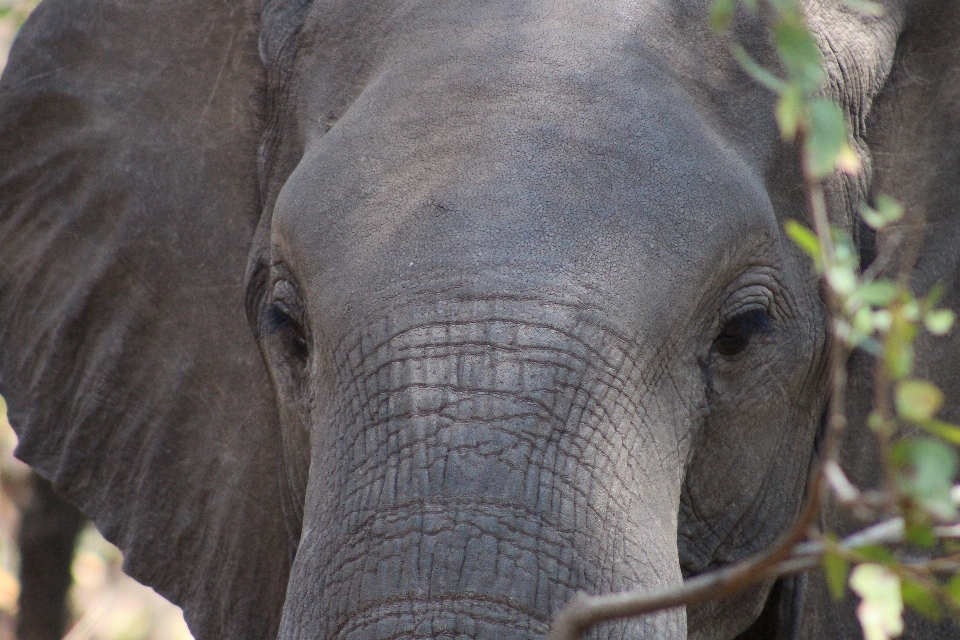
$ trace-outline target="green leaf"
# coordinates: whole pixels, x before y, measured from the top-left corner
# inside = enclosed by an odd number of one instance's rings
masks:
[[[885,421],[881,415],[877,411],[872,411],[868,417],[867,423],[870,429],[879,434],[889,437],[893,433],[895,425],[890,421]]]
[[[904,207],[896,200],[884,194],[880,194],[875,201],[876,207],[876,211],[881,217],[886,224],[897,222],[903,217],[904,211]]]
[[[953,576],[949,582],[946,587],[951,596],[957,605],[960,605],[960,574],[958,574]]]
[[[931,419],[944,404],[944,396],[941,390],[935,385],[929,382],[920,380],[904,380],[897,384],[895,400],[897,411],[900,416],[913,422],[920,422]]]
[[[856,273],[851,267],[845,266],[835,265],[828,268],[826,275],[827,281],[835,292],[844,297],[853,294],[857,289],[858,282]]]
[[[921,311],[919,302],[915,299],[911,298],[907,298],[902,305],[902,313],[905,318],[911,322],[917,322],[920,318]]]
[[[905,534],[908,541],[913,544],[925,548],[931,548],[937,543],[937,537],[933,530],[928,524],[912,522],[907,522],[905,528]]]
[[[899,380],[909,375],[913,368],[914,352],[912,343],[916,332],[911,330],[912,326],[900,319],[892,316],[888,339],[885,344],[884,355],[884,364],[890,377],[894,380]]]
[[[863,599],[857,612],[866,640],[886,640],[900,635],[903,631],[903,603],[900,580],[894,573],[885,567],[873,564],[861,564],[851,572],[850,586]]]
[[[885,306],[893,302],[898,293],[898,287],[893,281],[886,279],[877,279],[863,285],[858,292],[859,297],[866,303],[875,306]]]
[[[784,89],[776,106],[776,117],[783,139],[789,141],[796,137],[803,114],[804,101],[802,93],[796,85],[789,85]]]
[[[884,11],[884,7],[878,3],[874,2],[871,0],[842,0],[843,4],[852,9],[865,15],[878,16],[883,15]]]
[[[823,565],[826,579],[832,598],[836,601],[842,600],[846,587],[847,579],[849,572],[849,564],[843,557],[829,553],[825,553],[823,557]]]
[[[858,547],[854,550],[855,555],[862,560],[867,562],[883,564],[892,564],[896,562],[896,558],[888,548],[879,544],[871,544]]]
[[[954,539],[941,539],[940,542],[944,552],[944,555],[954,555],[960,553],[960,541]]]
[[[856,331],[865,336],[872,334],[874,328],[873,317],[873,313],[869,307],[861,306],[855,313],[852,319],[851,323]]]
[[[822,179],[832,174],[836,167],[839,153],[847,143],[846,132],[846,124],[841,107],[832,101],[824,99],[818,99],[811,102],[810,109],[810,130],[805,140],[806,162],[807,171],[814,179]]]
[[[934,335],[939,336],[947,334],[952,327],[955,320],[955,315],[953,311],[946,309],[939,309],[927,313],[924,317],[924,324],[929,332]]]
[[[849,175],[858,175],[862,169],[862,163],[859,155],[854,148],[850,145],[848,141],[845,141],[837,155],[836,160],[836,168]]]
[[[956,508],[951,499],[951,490],[957,467],[957,454],[953,449],[939,441],[928,438],[907,438],[896,443],[890,453],[897,473],[897,482],[900,489],[933,515],[944,519],[955,517]]]
[[[913,364],[913,358],[914,354],[912,346],[908,344],[899,344],[894,348],[887,348],[884,353],[885,359],[885,364],[887,367],[891,378],[895,380],[903,378],[911,373]]]
[[[910,580],[903,580],[901,584],[901,594],[903,602],[907,605],[928,618],[939,619],[942,613],[939,604],[928,588],[920,583]]]
[[[931,288],[922,301],[922,310],[924,314],[933,311],[942,298],[945,292],[945,288],[942,282],[936,282]]]
[[[918,425],[931,434],[954,445],[960,446],[960,427],[952,424],[933,419],[920,421]]]
[[[786,90],[787,84],[755,61],[741,46],[738,45],[733,47],[733,55],[748,74],[759,83],[778,94],[782,93]]]
[[[785,231],[792,241],[801,249],[814,260],[815,266],[819,270],[822,263],[821,254],[821,249],[818,238],[811,230],[794,220],[790,219],[785,222]]]
[[[892,324],[892,314],[884,308],[873,313],[872,317],[873,319],[873,325],[878,331],[885,332],[889,330]]]
[[[837,228],[831,228],[831,234],[835,247],[835,258],[837,262],[852,269],[858,268],[858,250],[849,234]]]
[[[713,28],[718,31],[726,29],[729,25],[736,7],[736,0],[714,0],[710,10],[710,21]]]
[[[825,75],[820,49],[798,13],[783,17],[773,28],[774,41],[791,84],[796,84],[801,93],[811,93],[817,90]]]
[[[866,224],[873,229],[878,230],[883,228],[887,223],[885,219],[874,209],[864,203],[861,205],[859,210],[861,217]]]

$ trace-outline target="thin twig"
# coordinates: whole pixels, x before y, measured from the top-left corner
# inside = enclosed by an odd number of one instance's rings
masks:
[[[854,506],[860,504],[862,500],[862,492],[849,480],[837,461],[833,460],[827,460],[823,468],[825,477],[833,492],[837,499],[841,504]]]
[[[849,350],[841,337],[837,336],[832,320],[842,316],[842,305],[836,294],[829,285],[829,280],[825,288],[828,316],[828,324],[831,328],[829,339],[830,345],[828,353],[827,366],[829,381],[829,393],[826,432],[825,437],[823,466],[838,458],[842,434],[846,427],[846,367],[849,356]],[[819,242],[824,251],[824,265],[830,265],[833,261],[833,245],[823,189],[819,182],[807,176],[807,187],[810,199],[810,207]],[[822,473],[816,473],[815,482],[819,483]]]
[[[835,261],[835,252],[823,188],[818,180],[806,175],[806,184],[810,200],[810,206],[814,225],[814,229],[823,252],[823,265],[832,265]]]
[[[679,586],[655,590],[639,590],[600,596],[591,596],[580,593],[567,605],[555,619],[549,640],[579,640],[590,627],[601,622],[642,615],[671,608],[725,598],[742,590],[744,585],[810,570],[818,565],[826,545],[821,540],[793,545],[786,556],[771,564],[764,561],[770,556],[760,555],[723,569],[689,579]],[[839,543],[840,548],[850,550],[873,544],[903,542],[905,534],[903,518],[894,518],[870,527],[850,536]]]
[[[904,232],[898,229],[885,243],[880,252],[867,269],[862,273],[862,282],[867,283],[873,281],[883,273],[887,265],[892,261],[904,238]]]

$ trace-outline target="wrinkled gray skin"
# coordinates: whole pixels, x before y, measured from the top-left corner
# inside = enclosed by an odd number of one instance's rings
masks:
[[[809,264],[781,231],[786,218],[806,219],[795,152],[780,141],[772,116],[774,96],[748,79],[706,23],[707,2],[527,0],[267,2],[263,7],[227,1],[180,3],[46,0],[23,29],[0,87],[0,307],[1,391],[8,396],[22,456],[82,507],[127,554],[127,570],[183,606],[197,638],[349,639],[542,637],[552,617],[574,593],[677,586],[685,577],[732,563],[769,544],[798,512],[824,409],[825,314]],[[835,223],[854,229],[853,210],[881,184],[939,227],[923,252],[917,281],[955,280],[957,129],[957,8],[902,1],[881,18],[860,18],[827,1],[809,9],[832,76],[825,91],[845,104],[866,172],[830,182],[829,202]],[[595,638],[734,638],[741,638],[837,637],[842,611],[824,604],[816,578],[761,585],[732,600],[597,628]],[[762,24],[741,14],[732,33],[761,64],[774,64]],[[856,471],[868,478],[874,469],[855,431],[849,446]],[[932,362],[931,371],[950,389],[952,368]],[[885,241],[862,237],[865,256]]]

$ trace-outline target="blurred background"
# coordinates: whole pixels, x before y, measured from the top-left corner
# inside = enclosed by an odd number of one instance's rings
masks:
[[[72,620],[65,640],[192,640],[179,608],[169,603],[150,589],[137,583],[121,572],[122,556],[114,546],[104,540],[89,522],[80,535],[72,566],[73,583],[69,595]],[[15,636],[17,605],[20,590],[18,536],[22,512],[29,502],[32,485],[29,469],[13,457],[12,452],[16,444],[16,437],[7,420],[5,403],[0,397],[0,640],[14,640]],[[0,0],[0,71],[5,65],[9,48],[19,28],[36,5],[38,0]]]

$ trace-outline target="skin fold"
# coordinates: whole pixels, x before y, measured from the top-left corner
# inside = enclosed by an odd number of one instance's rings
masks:
[[[8,262],[0,271],[0,386],[21,439],[19,452],[125,550],[127,571],[183,606],[195,637],[369,640],[400,638],[543,638],[555,613],[575,594],[677,586],[683,579],[737,562],[771,543],[799,511],[825,408],[826,313],[808,261],[782,231],[788,218],[808,222],[797,153],[780,139],[773,116],[776,97],[747,77],[729,51],[734,40],[765,67],[777,66],[762,20],[743,11],[727,35],[708,28],[708,2],[427,1],[397,0],[187,4],[177,13],[156,4],[46,1],[26,26],[0,84],[0,235]],[[906,130],[922,149],[928,130],[903,115],[907,84],[890,84],[911,60],[950,87],[957,72],[922,47],[949,49],[955,10],[891,2],[884,17],[867,19],[828,1],[807,8],[831,77],[824,91],[844,104],[865,171],[828,182],[830,216],[868,248],[853,215],[881,183],[925,214],[925,193],[891,183]],[[597,627],[591,638],[844,638],[817,577],[760,584],[733,599]],[[854,416],[849,459],[868,478],[860,431]],[[949,278],[954,271],[933,259],[920,273]],[[951,99],[930,100],[936,115],[953,113]],[[952,207],[953,192],[938,192],[940,206]]]

